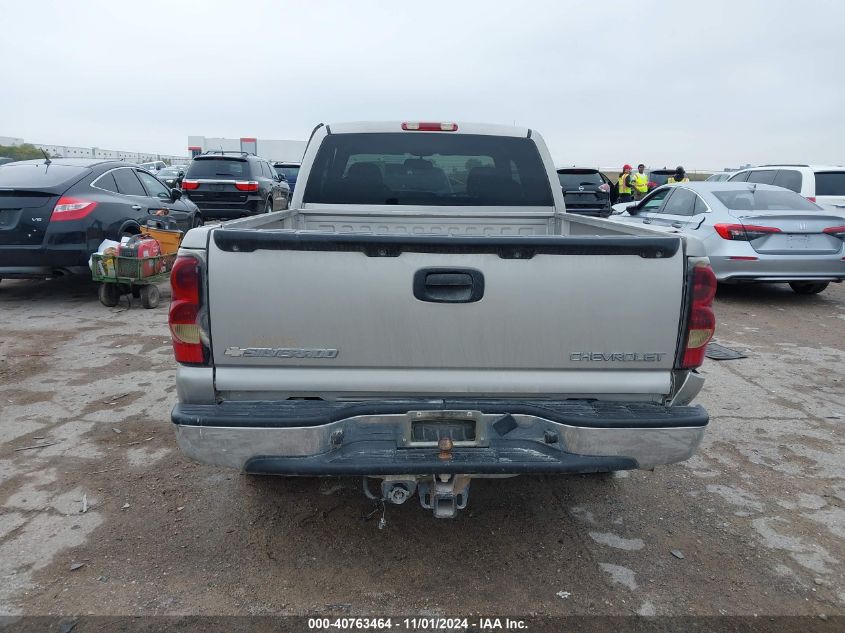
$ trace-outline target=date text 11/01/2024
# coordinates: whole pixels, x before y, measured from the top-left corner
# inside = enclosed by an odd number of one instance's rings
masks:
[[[524,630],[528,628],[525,620],[505,618],[478,618],[471,621],[467,618],[418,617],[410,618],[308,618],[308,630],[340,630],[393,629],[415,631],[471,631]]]

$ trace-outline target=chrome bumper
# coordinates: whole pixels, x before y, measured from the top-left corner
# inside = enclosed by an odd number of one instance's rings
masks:
[[[617,415],[594,425],[575,425],[534,414],[491,412],[474,409],[409,410],[403,413],[358,415],[325,423],[295,426],[278,426],[261,415],[233,419],[237,424],[215,425],[215,417],[233,421],[232,415],[203,417],[196,410],[214,409],[214,405],[174,408],[176,436],[183,453],[197,461],[246,471],[294,475],[371,475],[439,473],[482,474],[512,474],[536,472],[588,472],[636,468],[645,469],[689,459],[701,442],[707,423],[706,412],[699,407],[658,407],[680,415],[641,419]],[[474,420],[477,431],[473,441],[455,441],[451,457],[443,459],[433,442],[415,442],[411,436],[411,425],[418,419]],[[502,411],[514,410],[506,405]]]

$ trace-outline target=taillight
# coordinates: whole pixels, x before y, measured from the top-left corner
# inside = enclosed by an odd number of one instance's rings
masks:
[[[91,201],[78,199],[66,196],[62,196],[58,201],[55,206],[50,220],[54,222],[57,221],[69,221],[83,218],[90,214],[96,207],[98,203]]]
[[[458,127],[456,123],[440,122],[403,122],[401,125],[401,129],[407,131],[457,131]]]
[[[171,302],[169,312],[169,321],[175,358],[179,363],[206,364],[208,355],[200,322],[201,314],[201,272],[199,260],[191,256],[178,256],[171,271],[170,281],[171,285]]]
[[[199,188],[199,182],[192,180],[187,180],[183,179],[180,187],[184,190],[195,190]]]
[[[694,265],[692,273],[690,309],[682,359],[680,365],[682,369],[692,369],[700,366],[703,362],[705,356],[707,344],[715,333],[715,316],[712,310],[712,302],[716,292],[717,281],[713,272],[709,265],[703,264]]]
[[[260,184],[256,181],[236,181],[234,184],[236,188],[240,191],[253,192],[258,190]]]
[[[837,226],[826,228],[822,231],[825,233],[839,238],[845,240],[845,225],[841,226]]]
[[[609,193],[610,191],[610,186],[606,183],[602,183],[602,184],[598,186],[598,190],[602,192]]]
[[[766,235],[781,232],[779,228],[752,225],[734,224],[715,224],[714,228],[719,235],[724,239],[738,241],[750,241]]]

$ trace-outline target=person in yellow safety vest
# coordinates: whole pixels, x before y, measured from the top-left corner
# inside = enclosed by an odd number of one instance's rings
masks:
[[[676,168],[675,174],[667,179],[667,184],[672,184],[676,183],[689,182],[689,178],[687,177],[684,169],[681,165]]]
[[[633,174],[633,178],[634,200],[641,200],[648,192],[648,176],[644,173],[645,165],[639,163],[637,171]]]
[[[618,191],[617,203],[632,202],[631,169],[632,171],[632,166],[626,163],[623,167],[623,171],[619,176],[617,183],[617,193]]]

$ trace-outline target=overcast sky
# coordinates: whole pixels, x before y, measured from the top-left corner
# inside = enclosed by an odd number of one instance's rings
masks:
[[[306,139],[315,123],[373,119],[478,121],[529,126],[543,134],[558,164],[611,165],[644,162],[653,167],[720,168],[744,163],[789,162],[845,163],[845,2],[834,0],[779,0],[675,2],[532,1],[399,1],[159,0],[126,1],[4,0],[0,3],[0,136],[24,137],[27,141],[186,155],[187,135]]]

